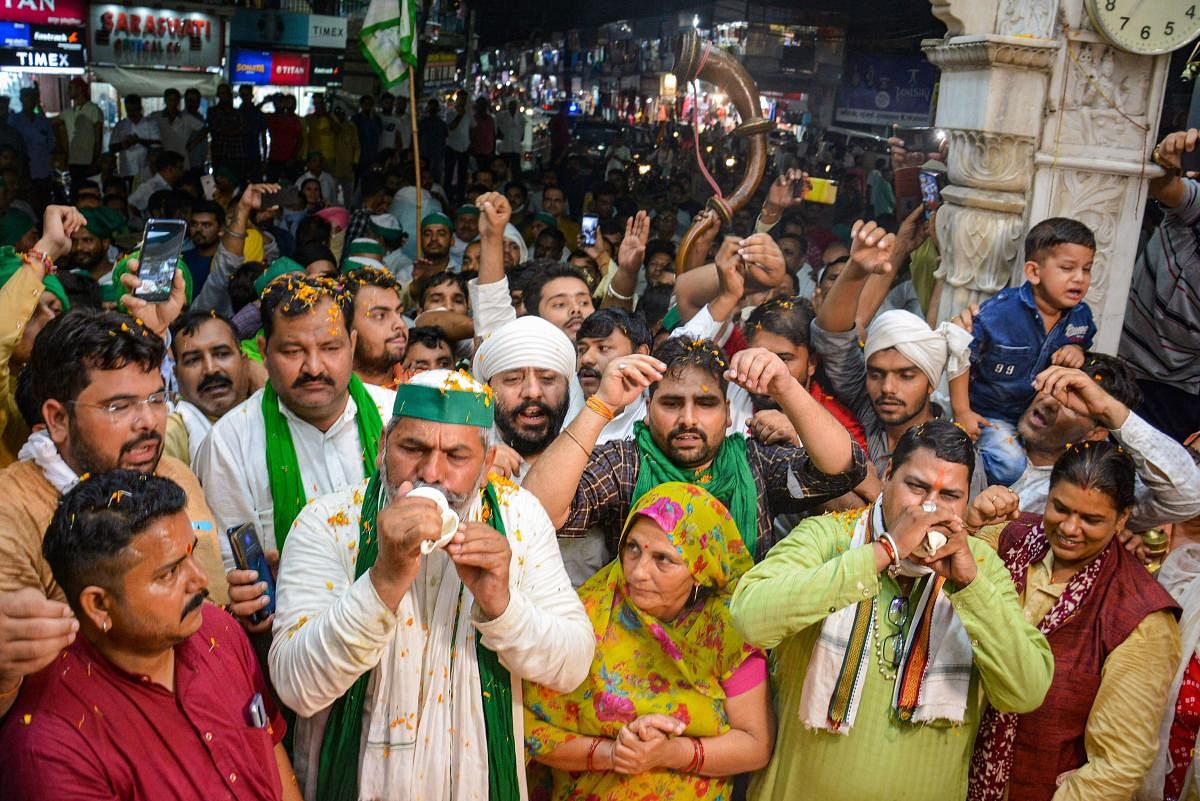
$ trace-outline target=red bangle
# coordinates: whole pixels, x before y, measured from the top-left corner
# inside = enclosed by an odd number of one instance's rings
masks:
[[[589,773],[594,772],[593,759],[594,754],[602,739],[601,737],[594,737],[587,754],[586,763],[586,769]]]
[[[889,560],[889,563],[893,563],[897,562],[897,555],[891,544],[885,539],[882,538],[875,541],[884,548]]]
[[[700,738],[694,738],[699,750],[699,761],[695,771],[697,773],[701,773],[705,763],[705,750],[703,742]]]
[[[56,275],[57,269],[52,260],[48,255],[41,251],[30,249],[22,255],[40,262],[44,269],[45,275]]]

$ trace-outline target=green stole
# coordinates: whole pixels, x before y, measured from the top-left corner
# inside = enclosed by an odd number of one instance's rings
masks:
[[[496,654],[482,644],[482,638],[476,637],[476,650],[480,679],[488,758],[489,801],[518,801],[519,787],[516,769],[516,747],[513,736],[512,695],[509,672],[500,662]],[[358,797],[358,771],[363,711],[369,676],[368,672],[360,676],[346,693],[331,705],[320,752],[317,797],[325,801],[355,801]],[[356,579],[366,573],[378,557],[378,543],[374,533],[381,492],[381,479],[377,470],[368,485],[361,510],[359,543],[355,572]],[[489,481],[483,492],[485,521],[502,535],[506,533],[494,487]]]
[[[645,423],[639,420],[634,426],[634,435],[639,454],[639,466],[632,499],[634,503],[654,487],[667,482],[682,482],[700,486],[719,500],[726,506],[751,556],[757,561],[757,502],[759,491],[748,461],[745,437],[739,433],[727,435],[709,468],[700,471],[678,468],[655,444]]]
[[[275,539],[278,550],[282,552],[286,536],[300,511],[308,501],[293,440],[287,420],[279,408],[278,396],[269,380],[265,385],[261,404],[266,436],[266,460],[270,491],[272,496]],[[381,417],[373,399],[358,376],[352,373],[349,384],[349,393],[356,406],[356,422],[363,455],[363,476],[370,476],[375,470],[379,441],[383,426]]]

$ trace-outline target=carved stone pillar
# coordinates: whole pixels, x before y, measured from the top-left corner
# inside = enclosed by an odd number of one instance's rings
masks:
[[[1023,282],[1023,239],[1030,226],[1050,216],[1070,216],[1087,223],[1096,234],[1098,248],[1088,300],[1100,328],[1097,349],[1115,352],[1137,245],[1148,180],[1160,172],[1147,161],[1155,142],[1169,56],[1143,57],[1116,50],[1092,30],[1081,0],[931,0],[934,14],[948,24],[948,37],[923,43],[928,59],[942,69],[937,124],[948,131],[950,182],[937,223],[945,285],[938,315],[944,320],[968,303],[984,300],[1003,287]]]

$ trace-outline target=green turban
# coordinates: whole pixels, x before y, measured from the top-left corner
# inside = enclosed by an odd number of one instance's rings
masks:
[[[453,223],[448,216],[440,212],[432,212],[424,217],[421,222],[420,227],[422,231],[427,227],[431,225],[442,225],[449,229],[453,230]]]
[[[0,287],[4,286],[23,265],[23,261],[11,246],[2,246],[0,250]],[[64,287],[56,276],[48,275],[43,278],[44,289],[50,292],[61,301],[63,311],[69,310],[71,306]]]
[[[281,257],[272,261],[265,272],[255,280],[254,285],[256,292],[260,295],[273,280],[281,276],[296,273],[306,273],[305,268],[293,259],[286,257]]]
[[[127,225],[123,217],[116,210],[106,207],[78,209],[86,221],[86,228],[96,237],[100,239],[111,239],[114,234],[127,230]]]
[[[8,208],[0,217],[0,246],[14,246],[32,229],[36,226],[35,220],[27,214],[16,208]]]

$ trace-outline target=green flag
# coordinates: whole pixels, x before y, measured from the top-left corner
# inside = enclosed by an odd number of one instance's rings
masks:
[[[364,56],[378,74],[385,90],[390,90],[406,79],[409,69],[417,65],[417,55],[416,50],[418,37],[416,0],[372,0],[365,15],[361,36],[361,49]]]

